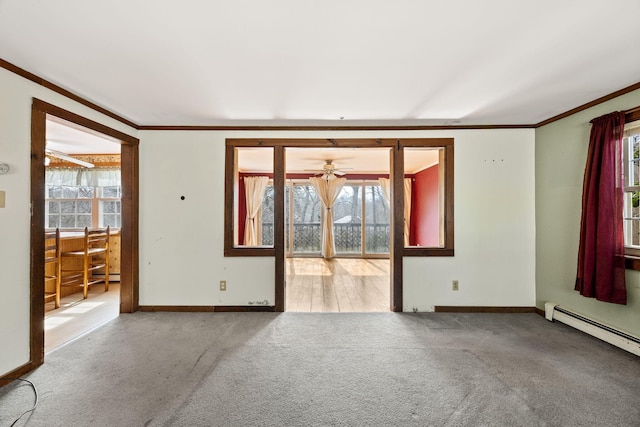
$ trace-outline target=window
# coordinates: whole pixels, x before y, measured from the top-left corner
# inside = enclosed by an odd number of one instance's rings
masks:
[[[273,171],[273,148],[267,147],[241,147],[234,149],[234,156],[237,161],[234,165],[233,174],[234,189],[233,200],[234,229],[233,242],[235,248],[252,248],[273,247],[274,237],[274,206]]]
[[[226,141],[225,159],[224,256],[269,256],[318,251],[320,226],[322,216],[318,197],[311,186],[301,181],[318,172],[318,168],[331,157],[326,154],[336,149],[344,158],[344,150],[361,150],[353,158],[360,158],[370,151],[384,152],[387,159],[382,169],[365,169],[346,173],[348,175],[359,174],[372,181],[368,183],[350,181],[346,183],[334,209],[334,237],[338,254],[376,254],[383,257],[389,252],[399,260],[404,256],[454,256],[454,217],[453,213],[454,143],[452,138],[412,138],[406,139],[230,139]],[[270,179],[265,191],[250,201],[251,213],[247,215],[245,179],[261,177]],[[249,243],[244,237],[248,222],[252,222],[260,232],[250,233],[259,237]],[[427,154],[434,159],[414,166],[411,162]],[[413,180],[412,191],[406,191],[404,182],[408,179]],[[307,159],[298,158],[294,161],[296,150],[307,154]],[[375,174],[381,177],[387,176],[385,184],[375,182]],[[404,244],[400,245],[402,232],[406,228]],[[314,149],[323,153],[308,155]],[[405,225],[404,216],[409,216],[410,220]],[[291,180],[300,180],[291,186]],[[410,212],[411,200],[415,201]],[[410,193],[415,191],[420,198]],[[255,211],[259,205],[261,213]]]
[[[624,154],[625,193],[624,202],[624,230],[626,253],[632,255],[640,255],[640,123],[635,122],[636,128],[628,130],[623,140]]]
[[[388,254],[390,241],[390,211],[380,187],[377,183],[362,181],[347,181],[338,196],[334,205],[334,239],[338,255],[361,255]],[[304,254],[320,255],[322,231],[321,224],[323,207],[314,187],[306,180],[290,180],[285,188],[285,253],[289,256]],[[263,201],[263,216],[268,205]]]
[[[110,226],[112,228],[121,228],[122,224],[121,215],[121,200],[122,192],[119,170],[95,170],[89,171],[82,169],[53,169],[46,172],[45,195],[45,228],[78,229],[86,227],[93,228]]]

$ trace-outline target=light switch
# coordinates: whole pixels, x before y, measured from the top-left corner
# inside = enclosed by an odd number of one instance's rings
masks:
[[[0,191],[0,208],[5,208],[5,191]]]

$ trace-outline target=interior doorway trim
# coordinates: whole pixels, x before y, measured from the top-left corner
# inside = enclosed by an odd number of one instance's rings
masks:
[[[27,370],[32,370],[44,362],[44,295],[44,226],[45,204],[45,174],[46,120],[48,115],[57,117],[119,140],[121,145],[122,215],[121,240],[121,262],[120,313],[135,312],[139,306],[139,265],[138,261],[139,205],[139,139],[41,100],[34,98],[32,105],[31,138],[31,179],[30,276],[30,360]]]
[[[225,221],[224,256],[275,256],[275,298],[274,311],[281,312],[286,311],[285,303],[286,279],[284,230],[285,224],[284,194],[286,166],[286,149],[295,147],[312,148],[388,148],[390,153],[389,166],[389,175],[392,179],[391,204],[390,275],[390,311],[403,312],[403,256],[454,256],[454,217],[453,213],[454,187],[454,138],[400,138],[374,139],[370,138],[336,139],[310,139],[306,138],[292,139],[230,139],[226,139],[225,198]],[[235,174],[237,167],[236,149],[244,147],[273,147],[274,213],[274,247],[243,247],[234,245],[234,230],[237,225],[234,216]],[[440,169],[439,174],[444,182],[444,191],[441,197],[444,208],[443,229],[443,244],[438,247],[420,247],[404,246],[404,149],[408,147],[436,147],[444,150],[440,160],[445,170]]]

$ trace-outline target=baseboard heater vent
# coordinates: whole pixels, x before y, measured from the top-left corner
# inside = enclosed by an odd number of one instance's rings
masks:
[[[551,302],[545,303],[545,318],[550,321],[556,320],[566,324],[579,330],[602,340],[634,354],[640,356],[640,340],[639,338],[598,322],[576,313],[565,309]]]

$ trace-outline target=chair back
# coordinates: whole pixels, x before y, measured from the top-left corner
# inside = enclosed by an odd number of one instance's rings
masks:
[[[102,228],[89,230],[85,226],[85,251],[90,252],[96,252],[101,249],[108,252],[109,246],[109,240],[110,230],[108,225],[106,228]]]
[[[48,263],[57,261],[60,257],[60,250],[61,252],[60,243],[60,233],[57,227],[55,231],[51,231],[45,232],[45,245],[44,250],[45,264]]]

